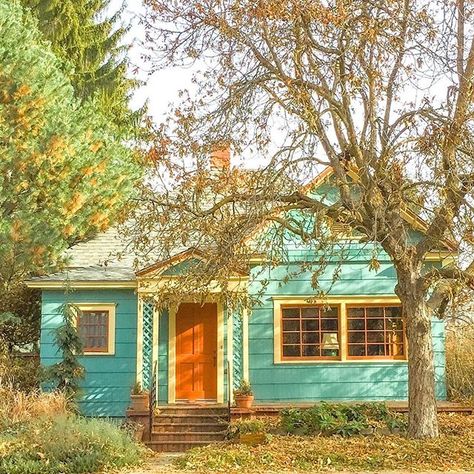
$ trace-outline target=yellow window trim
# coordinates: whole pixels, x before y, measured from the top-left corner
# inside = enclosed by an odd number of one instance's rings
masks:
[[[91,356],[102,356],[115,355],[115,337],[116,315],[116,304],[112,303],[73,303],[72,305],[77,308],[81,311],[108,311],[109,315],[108,322],[108,347],[107,352],[84,352],[80,355]],[[76,328],[77,326],[77,318],[75,321]]]
[[[366,304],[371,305],[378,304],[382,305],[393,304],[400,304],[400,299],[391,295],[381,296],[348,295],[350,296],[327,296],[321,299],[315,299],[311,296],[283,296],[273,297],[274,313],[274,364],[311,364],[315,365],[324,364],[356,364],[363,363],[388,364],[407,363],[407,346],[406,335],[404,339],[405,359],[372,358],[366,358],[354,359],[348,358],[347,351],[347,314],[346,305],[358,304],[362,305]],[[339,309],[340,339],[340,360],[333,359],[329,360],[319,359],[283,360],[281,352],[281,339],[282,335],[281,320],[281,310],[282,306],[300,305],[301,306],[310,306],[316,304],[338,305]]]

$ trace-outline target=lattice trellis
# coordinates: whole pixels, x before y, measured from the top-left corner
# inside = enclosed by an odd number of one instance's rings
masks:
[[[143,388],[148,390],[151,386],[151,382],[153,343],[153,304],[145,302],[143,304],[143,355],[142,378],[142,384]]]
[[[233,388],[237,388],[243,375],[243,323],[241,315],[235,313],[232,320],[233,324],[233,333],[232,331],[233,339]]]

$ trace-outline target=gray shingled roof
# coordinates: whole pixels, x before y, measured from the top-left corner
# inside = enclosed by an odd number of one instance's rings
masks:
[[[134,264],[136,257],[132,250],[128,249],[126,244],[120,237],[117,229],[111,228],[88,241],[77,244],[66,252],[67,263],[67,270],[52,274],[31,278],[32,282],[45,281],[49,281],[53,282],[60,281],[132,281],[136,279],[135,274]]]

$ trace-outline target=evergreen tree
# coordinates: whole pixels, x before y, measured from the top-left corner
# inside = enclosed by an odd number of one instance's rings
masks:
[[[126,75],[127,63],[126,53],[130,45],[124,44],[124,37],[129,28],[120,24],[123,8],[108,17],[106,12],[110,10],[110,0],[21,0],[24,5],[29,7],[38,20],[38,25],[45,38],[51,42],[52,50],[64,63],[77,97],[82,101],[95,97],[103,112],[117,124],[129,128],[138,122],[141,112],[133,114],[127,106],[131,94],[139,82],[129,78]]]
[[[6,0],[0,0],[0,288],[11,288],[12,284],[31,273],[48,271],[60,261],[60,257],[70,245],[107,228],[119,215],[141,175],[136,153],[124,144],[125,136],[101,111],[94,101],[79,102],[74,96],[73,88],[61,68],[61,64],[44,41],[29,14],[25,14],[17,3]]]

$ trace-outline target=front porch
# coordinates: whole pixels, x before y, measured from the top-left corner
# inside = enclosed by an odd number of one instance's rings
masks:
[[[198,303],[187,303],[171,306],[166,310],[160,311],[141,294],[138,305],[137,346],[137,364],[136,368],[137,380],[144,389],[152,391],[155,395],[154,401],[155,405],[173,405],[177,403],[202,403],[225,404],[233,401],[232,387],[243,378],[248,380],[249,374],[248,351],[248,318],[245,309],[240,313],[226,311],[222,303],[209,301],[202,305]]]

